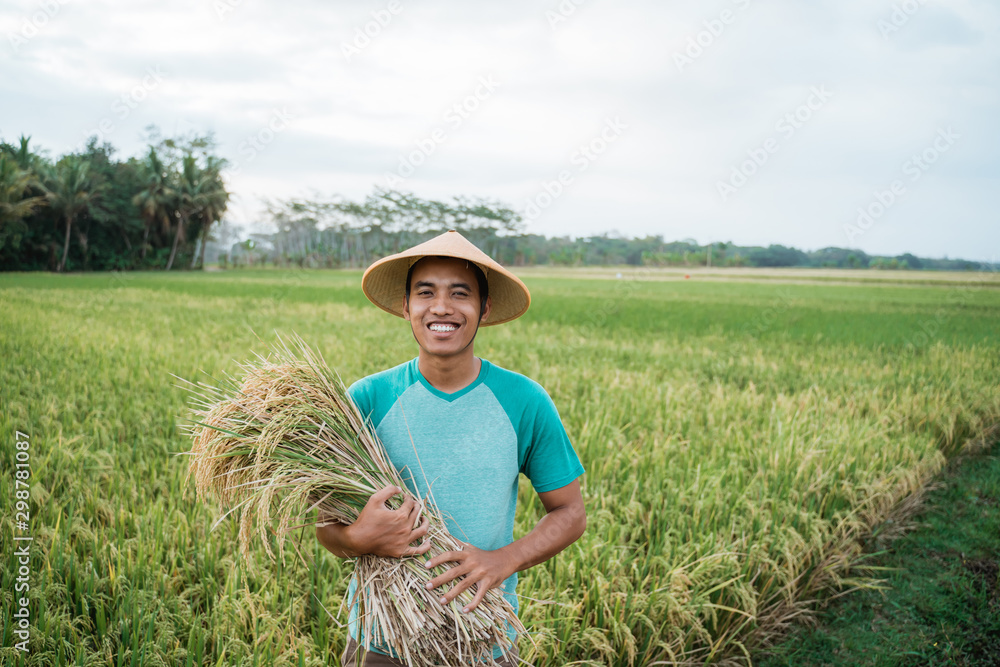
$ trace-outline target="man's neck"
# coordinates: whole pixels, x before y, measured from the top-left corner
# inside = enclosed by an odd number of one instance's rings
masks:
[[[421,374],[433,387],[445,393],[454,393],[463,389],[476,380],[480,372],[482,361],[475,356],[470,348],[466,353],[452,357],[439,357],[426,354],[421,350],[418,359],[418,367]]]

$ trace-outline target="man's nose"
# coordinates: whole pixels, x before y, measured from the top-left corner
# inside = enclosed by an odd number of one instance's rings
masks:
[[[441,315],[450,313],[451,308],[450,305],[450,300],[444,295],[440,295],[435,297],[430,305],[431,312],[436,315]]]

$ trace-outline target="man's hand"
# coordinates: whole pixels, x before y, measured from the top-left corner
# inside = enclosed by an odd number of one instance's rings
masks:
[[[429,591],[465,575],[464,579],[455,585],[439,600],[441,604],[448,604],[462,592],[475,584],[476,591],[472,602],[461,610],[466,613],[475,609],[485,596],[487,591],[500,585],[515,572],[516,565],[512,561],[502,550],[492,551],[481,550],[467,543],[462,543],[462,550],[445,552],[427,561],[424,566],[430,569],[446,562],[454,562],[458,564],[429,581],[426,586]]]
[[[427,561],[424,566],[432,568],[443,563],[452,562],[458,563],[429,582],[428,588],[432,589],[464,575],[464,579],[451,588],[439,601],[447,605],[462,591],[475,584],[476,591],[473,601],[462,610],[467,613],[475,609],[490,589],[498,586],[511,575],[548,560],[578,539],[586,529],[586,513],[581,492],[579,478],[561,488],[538,494],[546,512],[529,534],[496,551],[485,551],[464,543],[462,550],[445,552]]]
[[[368,554],[398,558],[405,556],[425,554],[432,544],[426,538],[418,546],[411,546],[413,542],[426,537],[429,526],[427,516],[421,516],[419,524],[415,527],[421,507],[409,493],[402,505],[394,510],[387,508],[386,503],[390,498],[403,492],[399,487],[388,486],[372,495],[356,521],[352,525],[332,524],[317,528],[317,537],[323,546],[339,557],[350,558]]]

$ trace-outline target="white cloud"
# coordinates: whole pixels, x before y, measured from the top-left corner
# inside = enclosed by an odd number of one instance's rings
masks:
[[[125,155],[141,153],[141,129],[154,122],[166,133],[215,131],[220,153],[241,167],[229,180],[238,198],[232,216],[248,222],[259,217],[258,197],[285,197],[317,191],[361,198],[437,127],[447,134],[404,186],[424,196],[483,195],[522,206],[567,165],[580,145],[596,136],[607,118],[621,116],[629,127],[530,227],[549,234],[622,233],[819,247],[846,244],[841,226],[874,192],[897,176],[905,159],[931,142],[938,128],[953,125],[964,137],[859,243],[864,250],[987,258],[1000,241],[994,219],[1000,180],[995,119],[1000,105],[1000,46],[985,37],[1000,29],[1000,11],[988,2],[928,0],[886,34],[879,21],[893,20],[894,3],[840,2],[804,3],[731,0],[675,5],[634,0],[616,3],[588,0],[554,26],[546,12],[558,11],[560,2],[473,5],[452,0],[399,1],[398,11],[372,31],[373,11],[384,17],[390,1],[336,6],[314,1],[289,6],[242,0],[164,3],[105,0],[63,3],[28,40],[0,49],[3,139],[25,133],[56,155],[72,149],[106,117],[116,121],[107,138]],[[775,124],[800,107],[816,85],[833,93],[725,203],[715,185],[778,131]],[[42,4],[17,1],[0,10],[0,36],[20,36]],[[493,77],[500,85],[456,126],[446,120],[447,111],[473,94],[482,76]],[[121,119],[114,108],[156,67],[167,74]],[[269,136],[266,129],[277,109],[294,117],[287,127]],[[342,49],[367,28],[375,35],[349,59]],[[674,54],[686,52],[694,39],[696,56],[679,71]],[[248,159],[247,140],[261,136],[270,139]]]

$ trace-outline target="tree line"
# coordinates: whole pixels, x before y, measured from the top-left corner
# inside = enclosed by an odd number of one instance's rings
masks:
[[[730,243],[698,244],[695,240],[667,241],[660,235],[632,238],[610,233],[579,238],[549,237],[525,232],[521,215],[501,202],[478,198],[456,198],[450,202],[422,199],[408,193],[379,188],[359,202],[340,197],[268,201],[267,216],[276,231],[268,234],[254,234],[246,241],[227,250],[220,263],[239,266],[271,263],[277,266],[322,267],[365,267],[376,259],[411,246],[454,228],[500,262],[511,266],[538,265],[584,266],[589,265],[628,265],[658,267],[789,267],[966,270],[979,269],[978,263],[962,260],[919,258],[909,253],[892,257],[871,256],[859,250],[830,247],[808,252],[780,245],[740,246]]]
[[[53,160],[32,148],[29,137],[21,136],[17,144],[0,142],[0,270],[34,271],[161,269],[204,266],[206,246],[214,224],[222,220],[231,197],[221,176],[227,162],[213,154],[215,146],[211,135],[161,139],[155,128],[148,128],[149,145],[143,157],[116,161],[114,147],[108,143],[98,144],[96,137],[90,139],[83,150]]]
[[[692,239],[665,241],[661,235],[632,238],[610,233],[585,237],[550,237],[526,232],[521,213],[499,201],[466,196],[444,201],[420,198],[411,193],[379,188],[357,202],[340,196],[267,200],[263,222],[275,230],[232,242],[238,233],[224,220],[230,196],[222,176],[227,162],[216,156],[212,135],[161,138],[155,127],[149,127],[145,152],[142,157],[116,160],[113,146],[90,138],[84,150],[53,160],[32,149],[29,138],[22,136],[16,145],[0,141],[0,270],[108,270],[204,268],[206,261],[228,267],[271,265],[323,268],[359,267],[454,228],[500,262],[510,265],[626,265],[660,267],[807,267],[901,269],[975,270],[979,264],[963,260],[917,258],[910,253],[893,257],[870,256],[856,249],[828,248],[808,252],[776,244],[765,247],[717,243],[701,245]]]

